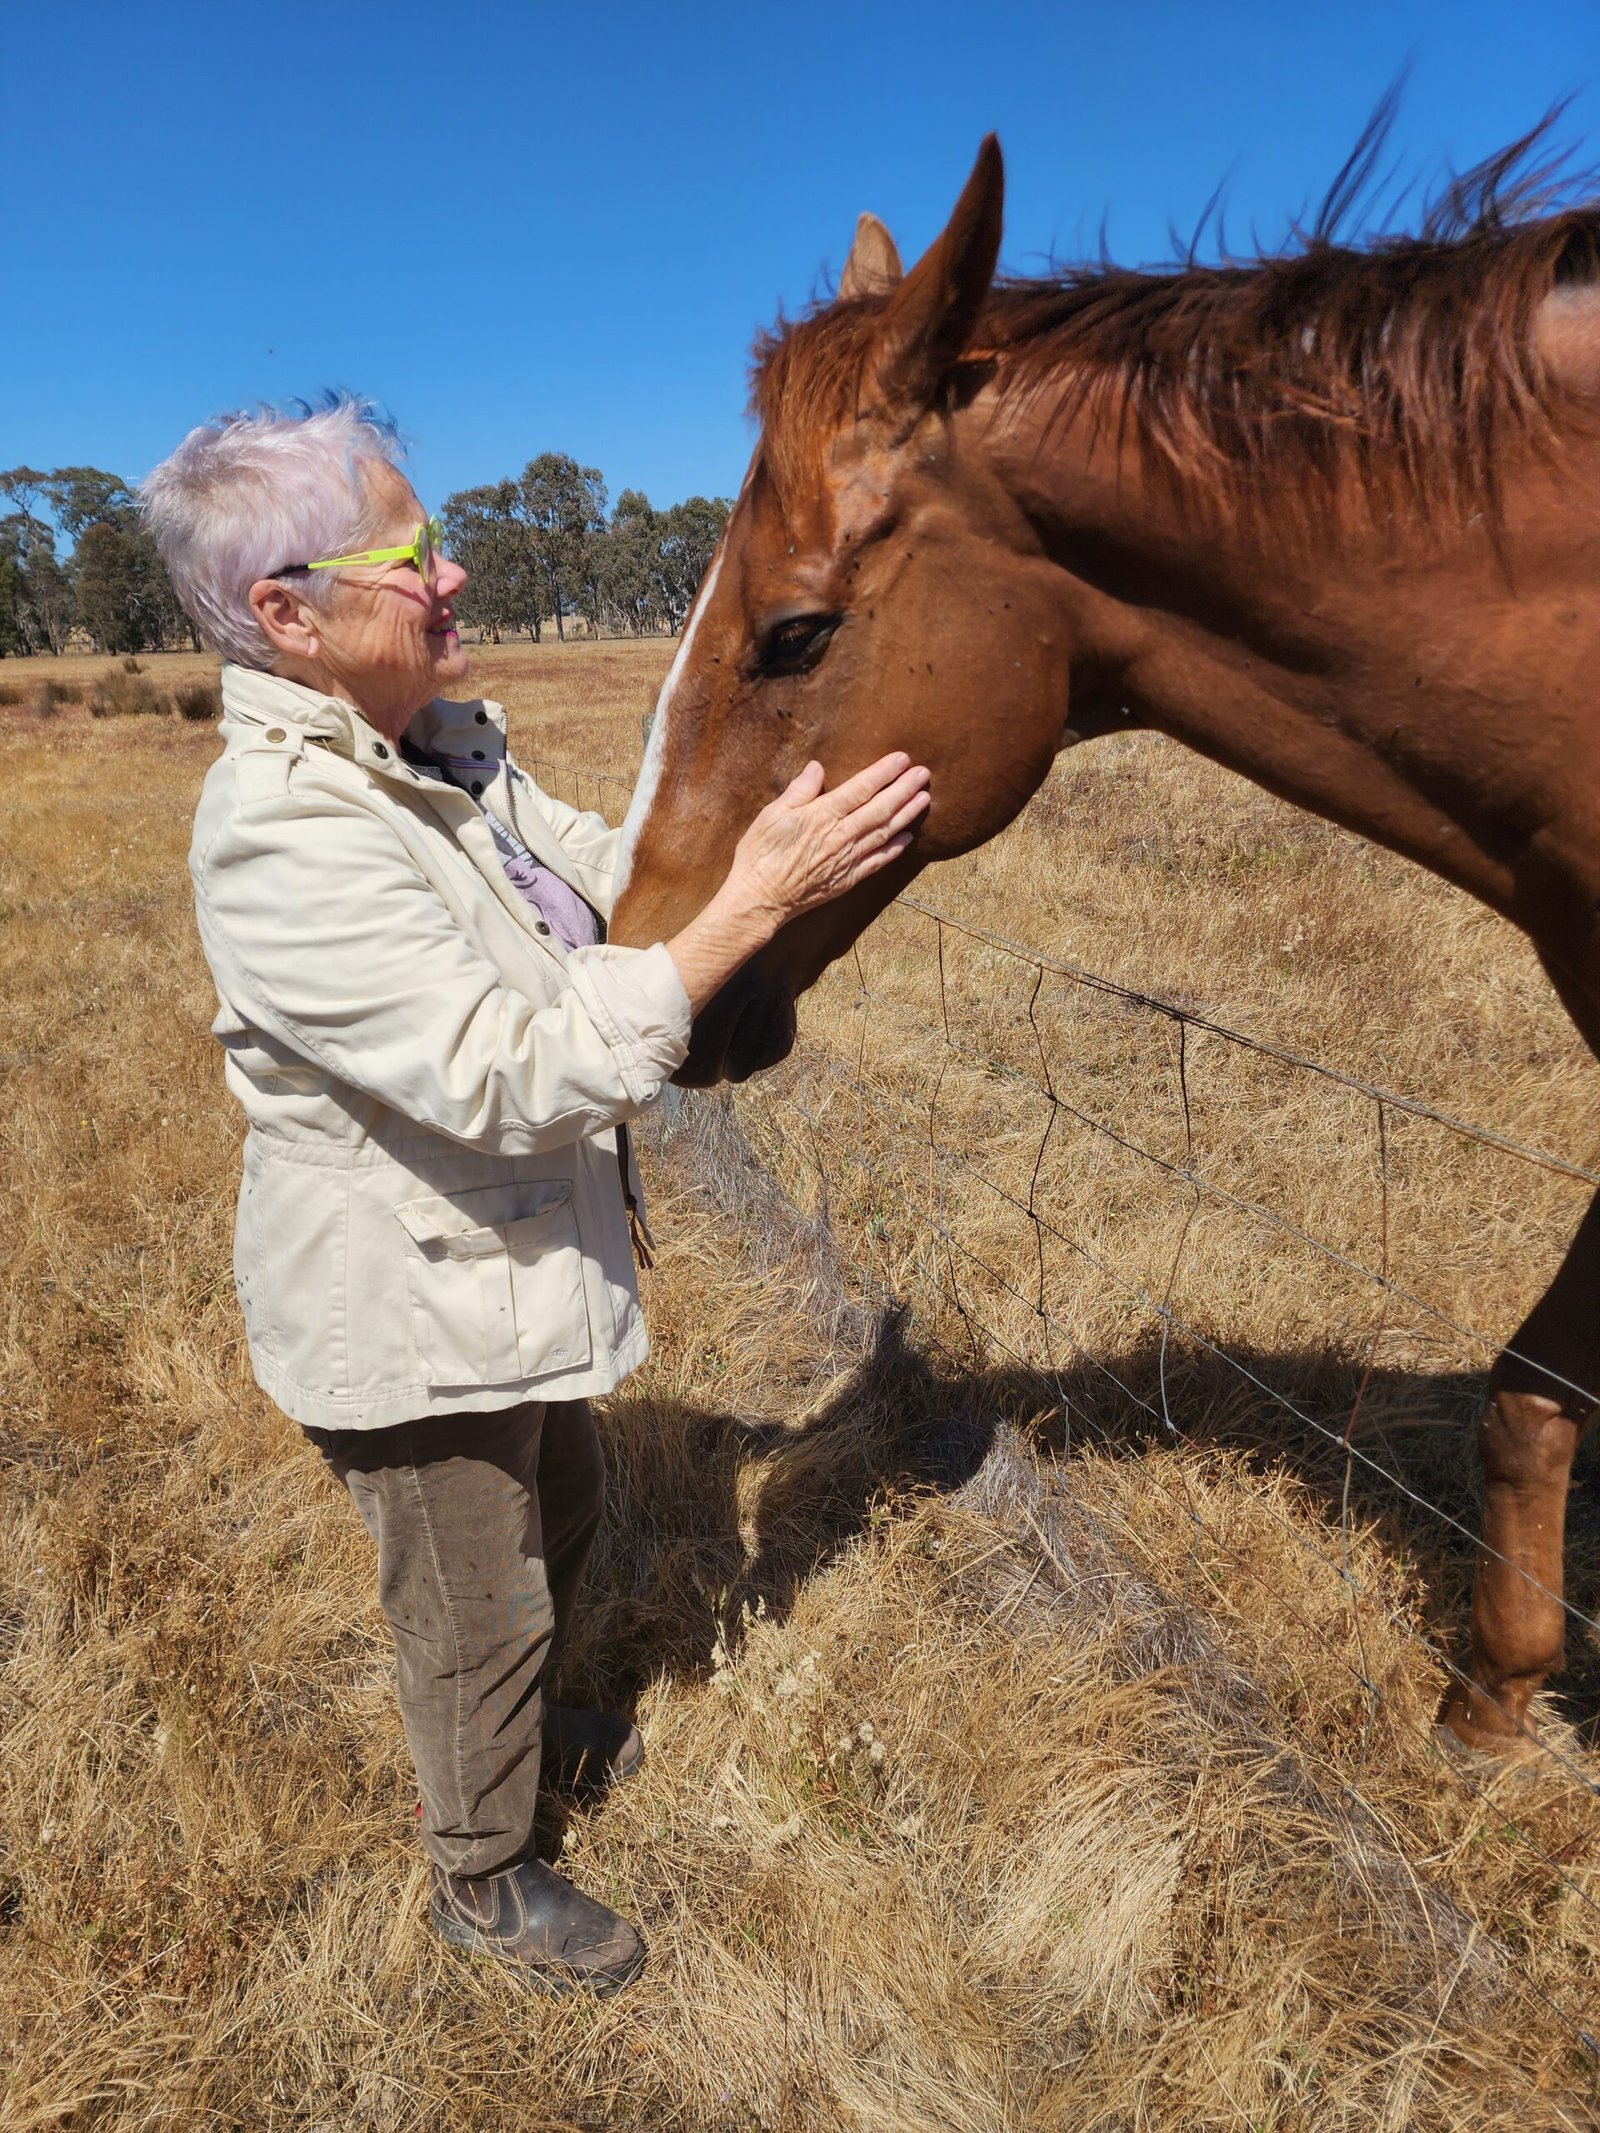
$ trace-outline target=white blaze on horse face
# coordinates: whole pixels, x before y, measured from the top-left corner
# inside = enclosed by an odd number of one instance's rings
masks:
[[[658,698],[644,760],[622,828],[614,880],[614,900],[621,897],[630,877],[634,852],[656,795],[665,749],[667,722],[671,701],[701,620],[712,595],[720,567],[723,549],[719,547],[702,585]]]

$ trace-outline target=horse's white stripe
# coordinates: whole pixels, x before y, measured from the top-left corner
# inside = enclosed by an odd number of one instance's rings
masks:
[[[723,550],[720,545],[703,582],[667,675],[659,693],[644,761],[623,825],[616,866],[614,894],[619,899],[628,883],[635,848],[655,797],[665,751],[667,723],[671,699],[689,653],[696,632],[711,597],[720,568]]]

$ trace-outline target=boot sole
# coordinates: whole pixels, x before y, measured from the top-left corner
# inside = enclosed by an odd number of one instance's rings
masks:
[[[442,1914],[430,1904],[430,1924],[445,1942],[480,1960],[493,1961],[532,1989],[555,1996],[611,1997],[637,1979],[645,1965],[647,1952],[642,1942],[627,1965],[603,1971],[584,1971],[565,1965],[539,1965],[516,1956],[450,1914]]]

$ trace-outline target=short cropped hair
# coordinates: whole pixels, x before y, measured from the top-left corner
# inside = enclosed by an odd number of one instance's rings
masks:
[[[140,485],[142,511],[181,603],[202,635],[226,659],[258,670],[271,668],[276,653],[256,621],[247,597],[252,584],[290,565],[368,546],[381,530],[367,475],[374,464],[398,465],[404,452],[394,423],[365,397],[330,393],[314,406],[303,402],[220,415],[196,428]],[[312,605],[324,605],[337,591],[330,574],[310,573],[294,583]]]

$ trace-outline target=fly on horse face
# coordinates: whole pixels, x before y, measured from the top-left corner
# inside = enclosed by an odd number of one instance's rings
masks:
[[[682,1082],[741,1079],[787,1054],[797,998],[922,867],[990,839],[1020,811],[1062,748],[1134,726],[1157,729],[1461,885],[1525,930],[1591,1049],[1600,1038],[1600,205],[1554,209],[1517,176],[1526,143],[1457,185],[1416,237],[1336,243],[1337,200],[1296,251],[1250,264],[1135,273],[1103,265],[1043,280],[994,282],[1002,219],[1002,158],[988,138],[944,232],[907,274],[883,225],[863,216],[834,301],[761,343],[754,381],[760,442],[664,688],[627,831],[615,940],[666,938],[709,899],[752,815],[814,758],[834,782],[896,748],[932,769],[932,804],[910,853],[851,894],[790,924],[699,1017]],[[1473,1605],[1472,1683],[1453,1692],[1445,1717],[1464,1742],[1512,1753],[1528,1747],[1528,1702],[1563,1655],[1562,1532],[1570,1464],[1600,1376],[1600,1201],[1554,1282],[1498,1363],[1481,1432],[1484,1538]]]

